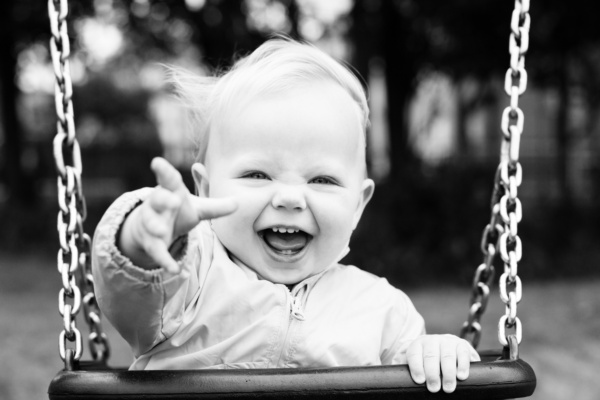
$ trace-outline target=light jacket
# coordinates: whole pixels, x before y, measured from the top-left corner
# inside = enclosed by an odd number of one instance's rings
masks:
[[[406,363],[405,349],[417,337],[425,333],[424,322],[407,296],[384,280],[353,266],[335,264],[295,285],[291,292],[286,286],[261,279],[252,269],[231,258],[208,224],[203,221],[183,239],[178,241],[172,253],[180,256],[181,274],[171,275],[159,269],[148,271],[135,266],[116,246],[118,232],[127,214],[148,195],[148,188],[122,195],[110,208],[99,224],[95,234],[93,249],[93,270],[97,300],[102,311],[132,348],[135,359],[130,369],[268,368],[384,365]]]

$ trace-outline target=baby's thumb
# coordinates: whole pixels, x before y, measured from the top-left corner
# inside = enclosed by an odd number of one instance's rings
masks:
[[[199,220],[206,220],[220,217],[231,214],[238,208],[238,204],[236,200],[232,198],[205,198],[193,196],[193,201],[197,216]]]

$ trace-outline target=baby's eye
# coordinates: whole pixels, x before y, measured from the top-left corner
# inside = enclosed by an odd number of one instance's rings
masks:
[[[309,182],[311,183],[325,185],[337,185],[337,182],[332,178],[325,176],[320,176],[315,178],[314,178]]]
[[[269,179],[269,178],[265,173],[258,171],[252,171],[247,173],[242,176],[243,178],[256,179]]]

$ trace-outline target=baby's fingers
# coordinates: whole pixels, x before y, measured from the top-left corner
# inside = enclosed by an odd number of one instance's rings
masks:
[[[430,392],[434,393],[439,391],[441,387],[440,368],[441,370],[440,361],[440,343],[437,341],[430,341],[425,342],[423,346],[423,362],[427,387]]]
[[[452,393],[456,389],[457,367],[457,358],[461,358],[459,357],[457,346],[453,340],[449,343],[443,341],[440,349],[441,355],[441,368],[443,383],[443,390],[447,393]]]
[[[151,168],[155,174],[158,183],[161,187],[174,192],[183,190],[187,192],[188,191],[178,170],[174,167],[166,160],[160,157],[155,157],[151,163]]]
[[[423,349],[422,345],[419,341],[415,341],[407,350],[407,361],[409,369],[411,376],[415,383],[419,384],[423,384],[425,381],[425,374],[423,364]]]
[[[152,193],[147,200],[153,210],[158,213],[161,214],[166,211],[175,211],[179,208],[181,204],[181,200],[179,196],[175,194],[168,190],[161,187],[157,187]]]
[[[467,379],[469,375],[470,363],[472,361],[480,361],[480,358],[476,351],[472,348],[468,342],[463,340],[458,343],[457,348],[457,379],[462,380]]]
[[[203,220],[218,218],[232,213],[237,209],[238,203],[232,198],[204,198],[192,196],[194,206],[197,214],[198,219]]]
[[[158,238],[151,237],[147,239],[144,243],[144,250],[152,259],[159,266],[172,273],[177,274],[180,272],[180,267],[178,263],[172,258],[164,241]]]

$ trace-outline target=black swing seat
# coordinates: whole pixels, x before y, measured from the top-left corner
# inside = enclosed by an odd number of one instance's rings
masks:
[[[74,371],[62,371],[51,381],[48,391],[50,400],[81,399],[91,400],[142,399],[252,399],[260,398],[277,399],[327,399],[335,397],[346,397],[354,399],[397,399],[401,398],[422,399],[446,398],[461,399],[499,399],[527,397],[533,393],[536,385],[536,377],[532,368],[523,360],[506,360],[499,358],[499,354],[488,353],[482,355],[482,362],[472,363],[469,377],[466,381],[458,382],[457,388],[453,394],[427,392],[425,385],[417,385],[412,381],[406,365],[301,369],[187,370],[128,371],[124,369],[112,369],[90,363],[81,365],[81,369]]]

